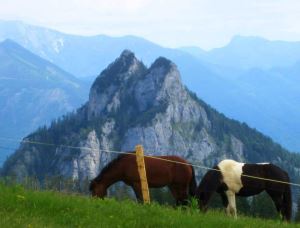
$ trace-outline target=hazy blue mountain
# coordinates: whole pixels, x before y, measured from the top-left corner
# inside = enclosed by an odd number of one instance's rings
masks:
[[[105,35],[89,36],[82,36],[65,34],[54,30],[30,25],[16,21],[0,21],[0,41],[8,38],[14,40],[37,55],[50,61],[76,76],[81,77],[92,76],[96,77],[102,69],[115,59],[121,51],[127,48],[128,49],[135,51],[136,55],[148,66],[157,56],[166,56],[174,60],[180,61],[180,59],[191,58],[196,58],[191,55],[179,50],[164,48],[156,44],[139,37],[132,36],[116,37],[110,37]],[[179,67],[183,64],[178,63]]]
[[[275,41],[271,41],[260,37],[248,36],[235,36],[228,45],[220,48],[216,48],[209,51],[205,52],[201,49],[196,47],[189,48],[189,47],[180,49],[193,55],[198,58],[214,64],[230,67],[245,69],[255,68],[270,69],[274,67],[285,67],[290,66],[296,63],[300,60],[300,42]]]
[[[16,142],[4,140],[2,137],[15,139],[24,137],[28,133],[42,125],[49,124],[51,120],[71,111],[80,106],[87,97],[88,89],[83,83],[73,76],[47,61],[35,55],[11,40],[5,40],[0,45],[0,138],[0,165],[11,151],[12,152],[10,148],[16,147]]]
[[[91,83],[100,70],[106,67],[124,49],[129,49],[135,52],[137,57],[147,66],[158,56],[164,56],[176,63],[182,75],[183,83],[205,101],[228,116],[248,123],[251,127],[255,127],[289,149],[295,151],[300,151],[299,133],[297,124],[300,113],[298,111],[299,103],[297,86],[299,81],[297,63],[300,59],[300,42],[269,41],[262,38],[236,36],[226,47],[214,49],[208,52],[196,47],[185,47],[177,50],[162,47],[156,44],[135,36],[113,37],[102,35],[88,37],[66,34],[45,28],[28,25],[20,22],[0,22],[0,39],[12,38],[36,54],[48,60],[74,75],[85,78],[87,82]],[[291,74],[290,83],[295,88],[276,93],[283,83],[276,76],[286,77]],[[287,108],[287,113],[291,113],[290,118],[284,117],[284,108]],[[290,95],[282,96],[285,92]]]
[[[96,78],[101,69],[105,68],[108,64],[114,60],[117,55],[125,49],[129,49],[135,52],[137,57],[141,59],[145,65],[151,64],[157,56],[164,56],[174,61],[182,72],[184,82],[188,83],[195,78],[195,80],[199,80],[200,75],[205,74],[208,78],[215,77],[218,71],[217,66],[199,60],[199,59],[183,50],[177,49],[166,48],[149,41],[140,37],[133,36],[113,37],[104,35],[90,36],[69,35],[49,29],[41,27],[29,25],[18,21],[0,21],[0,39],[13,39],[30,51],[51,62],[78,77],[88,77],[89,82]],[[188,76],[189,80],[184,79]],[[191,82],[192,85],[196,83]]]
[[[203,58],[207,55],[207,51],[204,50],[199,47],[195,46],[184,46],[186,47],[181,47],[178,49],[186,52],[187,52],[196,57],[200,59],[205,59]]]
[[[234,84],[230,90],[229,95],[225,94],[216,94],[216,99],[207,101],[220,111],[233,118],[245,122],[270,136],[276,141],[293,151],[300,151],[300,122],[299,118],[300,112],[300,42],[269,41],[265,39],[256,37],[248,37],[236,36],[229,44],[224,47],[205,52],[201,49],[196,47],[188,48],[180,48],[183,50],[206,62],[211,71],[223,78],[230,85],[229,81]]]
[[[116,38],[103,35],[88,37],[64,34],[56,31],[44,28],[28,25],[21,22],[2,22],[0,25],[0,37],[6,37],[13,38],[33,52],[51,61],[57,65],[79,77],[87,77],[87,82],[92,82],[96,75],[119,55],[122,50],[129,49],[135,52],[136,56],[143,61],[144,64],[148,65],[153,62],[157,56],[164,56],[176,63],[182,74],[184,84],[193,91],[196,91],[199,96],[212,105],[216,105],[220,102],[216,93],[223,94],[221,98],[221,104],[223,98],[229,97],[234,85],[229,81],[218,75],[218,68],[202,61],[184,51],[173,49],[165,48],[139,37],[132,36],[118,37]]]
[[[225,105],[221,108],[223,112],[228,114],[230,117],[241,120],[271,136],[276,141],[287,147],[291,150],[296,151],[300,151],[300,140],[299,142],[300,132],[299,130],[300,122],[299,116],[300,112],[300,92],[299,88],[300,72],[299,67],[295,66],[296,67],[288,68],[267,70],[255,69],[251,69],[240,75],[234,82],[240,89],[232,92],[232,97],[236,97],[235,102]]]

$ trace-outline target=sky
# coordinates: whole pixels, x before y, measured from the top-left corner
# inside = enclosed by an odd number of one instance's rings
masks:
[[[133,35],[140,36],[167,47],[197,46],[207,50],[213,48],[224,46],[234,35],[260,36],[272,40],[300,41],[300,0],[186,0],[182,1],[174,0],[41,0],[0,0],[0,20],[20,20],[32,24],[51,28],[68,33],[86,35],[104,34],[114,36]]]

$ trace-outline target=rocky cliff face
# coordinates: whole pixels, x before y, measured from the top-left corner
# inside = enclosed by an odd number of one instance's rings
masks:
[[[271,161],[285,167],[292,160],[293,166],[289,165],[291,174],[295,179],[299,173],[299,166],[296,162],[299,157],[290,154],[266,137],[245,125],[228,119],[211,108],[188,91],[181,82],[180,74],[175,64],[160,56],[148,69],[141,61],[137,60],[133,53],[127,50],[104,70],[94,82],[90,91],[89,100],[82,108],[55,123],[48,129],[41,129],[28,136],[29,140],[46,142],[54,145],[49,146],[30,144],[23,144],[19,149],[6,163],[3,170],[4,175],[14,174],[18,176],[35,175],[42,177],[52,175],[58,175],[81,180],[94,178],[115,154],[107,153],[106,150],[120,150],[125,151],[134,150],[136,144],[140,144],[144,146],[146,154],[160,155],[173,154],[181,156],[194,163],[211,166],[220,160],[226,158],[231,158],[241,161],[260,162]],[[205,170],[196,169],[196,174],[201,175]],[[66,147],[61,145],[68,145],[73,147]]]

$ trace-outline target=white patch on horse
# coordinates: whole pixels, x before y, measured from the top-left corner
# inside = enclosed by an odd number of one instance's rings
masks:
[[[218,165],[223,177],[223,182],[227,185],[228,189],[234,192],[234,193],[238,193],[243,186],[241,181],[242,169],[244,165],[244,163],[240,163],[233,160],[222,160]]]
[[[266,165],[271,163],[265,162],[261,163],[257,163],[255,164],[262,165]]]

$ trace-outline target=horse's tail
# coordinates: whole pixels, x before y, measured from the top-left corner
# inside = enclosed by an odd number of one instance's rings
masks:
[[[292,212],[292,200],[291,189],[290,185],[287,184],[285,187],[285,190],[283,194],[283,215],[285,220],[289,221],[291,220]]]
[[[193,197],[194,197],[196,193],[197,185],[195,175],[194,167],[192,166],[191,165],[192,171],[192,178],[189,185],[189,195]]]

